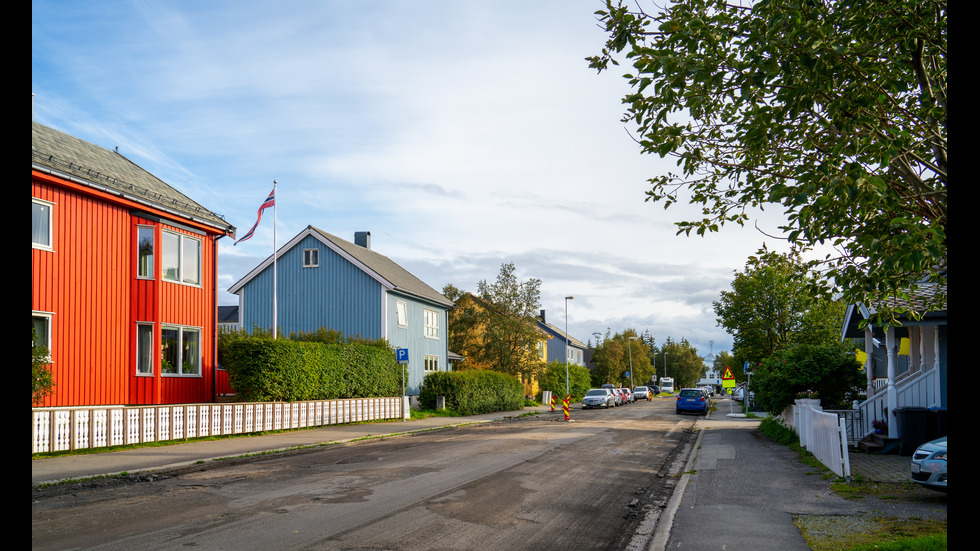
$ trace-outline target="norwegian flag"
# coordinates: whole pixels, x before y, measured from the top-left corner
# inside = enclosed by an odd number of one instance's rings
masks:
[[[234,242],[235,245],[252,237],[261,220],[262,216],[264,210],[275,205],[275,195],[276,191],[275,188],[273,190],[258,209],[256,222],[250,230],[241,238]]]

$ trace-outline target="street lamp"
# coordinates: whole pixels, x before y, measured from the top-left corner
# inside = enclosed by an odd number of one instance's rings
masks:
[[[633,384],[633,371],[632,364],[631,345],[631,341],[637,338],[636,336],[630,336],[628,342],[629,364],[630,382],[630,386],[631,392],[634,387]]]
[[[565,296],[565,336],[566,346],[565,350],[566,362],[566,397],[570,396],[569,369],[569,348],[568,325],[568,317],[567,313],[568,301],[575,298],[572,296]]]

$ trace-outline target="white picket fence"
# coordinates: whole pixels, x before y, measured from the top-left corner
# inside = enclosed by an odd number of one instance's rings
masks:
[[[851,476],[847,443],[846,422],[835,413],[823,412],[817,399],[796,400],[796,405],[790,407],[792,411],[792,424],[800,439],[800,444],[816,457],[823,464],[840,477],[848,478]]]
[[[379,420],[400,419],[408,409],[400,396],[375,398],[290,402],[162,405],[156,406],[106,406],[47,408],[32,408],[32,453],[52,452],[193,438],[301,428]]]

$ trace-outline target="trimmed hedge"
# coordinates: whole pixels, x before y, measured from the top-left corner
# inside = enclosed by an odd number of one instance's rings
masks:
[[[401,395],[402,376],[401,367],[396,363],[394,352],[388,347],[360,344],[326,344],[319,342],[299,342],[285,339],[247,338],[237,336],[226,340],[221,349],[221,361],[239,398],[244,401],[289,401],[394,396]]]
[[[435,407],[437,396],[444,396],[446,400],[446,407],[462,415],[470,415],[500,411],[510,411],[524,409],[524,387],[516,377],[494,371],[482,370],[468,370],[451,372],[433,372],[426,375],[420,389],[420,404],[422,408],[431,409]]]

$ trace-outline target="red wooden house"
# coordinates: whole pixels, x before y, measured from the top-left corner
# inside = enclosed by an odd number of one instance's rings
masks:
[[[161,404],[214,401],[215,388],[227,385],[215,368],[217,239],[233,233],[235,227],[115,151],[110,151],[34,122],[32,126],[32,320],[39,339],[49,347],[55,390],[40,406]]]

